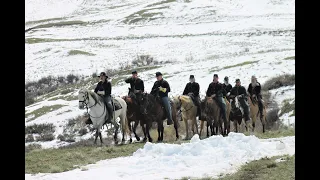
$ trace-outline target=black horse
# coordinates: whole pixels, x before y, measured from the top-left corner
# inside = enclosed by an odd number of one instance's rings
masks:
[[[146,131],[149,142],[153,142],[149,132],[152,124],[152,122],[157,122],[158,128],[158,142],[162,142],[163,140],[163,134],[164,130],[163,121],[167,118],[166,116],[166,112],[159,97],[156,97],[151,94],[145,93],[139,98],[140,110],[143,115],[144,115],[144,119],[146,126]],[[178,130],[178,124],[176,114],[176,108],[173,102],[171,101],[170,100],[172,114],[173,116],[172,118],[174,123],[174,127],[176,132],[176,141],[179,137]]]

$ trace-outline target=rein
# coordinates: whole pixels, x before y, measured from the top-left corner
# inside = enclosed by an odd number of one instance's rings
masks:
[[[105,112],[106,107],[105,106],[107,105],[104,105],[104,110],[101,116],[97,117],[95,117],[91,115],[90,114],[88,111],[88,109],[89,109],[97,105],[97,101],[95,101],[95,104],[89,107],[88,107],[88,103],[86,103],[87,99],[89,102],[89,97],[88,92],[85,93],[85,97],[84,101],[80,101],[78,102],[83,103],[87,111],[87,114],[89,114],[90,117],[95,118],[99,118],[103,116]]]

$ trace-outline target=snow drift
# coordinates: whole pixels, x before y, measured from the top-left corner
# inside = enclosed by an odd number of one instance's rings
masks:
[[[190,143],[185,143],[180,145],[176,144],[160,144],[146,143],[144,147],[136,151],[132,156],[100,161],[95,164],[86,166],[89,170],[85,171],[78,169],[66,172],[53,174],[40,174],[34,175],[26,174],[25,179],[37,179],[41,180],[52,179],[66,180],[75,179],[79,180],[92,179],[98,180],[113,179],[162,179],[166,178],[173,179],[180,178],[188,176],[193,177],[200,177],[207,176],[216,177],[221,173],[225,174],[235,172],[238,167],[246,162],[268,156],[272,156],[288,154],[293,155],[295,152],[295,137],[289,137],[269,139],[259,139],[254,136],[248,136],[238,133],[230,133],[228,137],[215,136],[202,140],[196,135],[191,139]]]

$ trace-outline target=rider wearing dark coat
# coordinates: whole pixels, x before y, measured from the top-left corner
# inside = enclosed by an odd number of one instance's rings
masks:
[[[229,98],[233,100],[231,104],[233,109],[235,108],[235,100],[234,100],[236,96],[240,97],[239,102],[240,100],[240,104],[244,111],[244,115],[245,121],[246,121],[250,120],[249,115],[249,107],[247,101],[247,93],[245,87],[241,86],[241,84],[240,79],[236,79],[236,84],[231,90]]]
[[[100,79],[100,80],[95,89],[94,92],[98,94],[103,98],[108,110],[109,116],[107,120],[107,122],[111,122],[111,121],[113,118],[113,108],[111,102],[111,84],[108,80],[108,77],[105,72],[101,72],[99,77]]]
[[[200,104],[200,100],[199,93],[200,87],[198,83],[196,82],[195,81],[194,75],[190,75],[189,80],[190,82],[186,84],[185,88],[183,92],[183,95],[188,95],[192,98],[194,103],[197,107],[197,116],[198,114],[200,118],[201,117]]]
[[[226,105],[224,99],[223,100],[224,88],[223,89],[222,84],[218,82],[218,75],[216,74],[214,74],[214,77],[213,82],[210,83],[208,88],[207,91],[206,95],[207,97],[211,97],[217,101],[217,103],[221,110],[223,120],[225,121],[226,119]]]
[[[229,102],[229,95],[232,88],[232,86],[233,85],[229,84],[229,78],[226,76],[224,79],[224,84],[223,82],[222,86],[224,89],[225,90],[223,96],[226,97],[226,98]]]
[[[141,96],[141,95],[144,91],[144,84],[143,80],[142,80],[136,76],[139,76],[137,75],[137,71],[133,71],[132,73],[132,77],[129,78],[125,80],[126,83],[130,83],[130,86],[128,94],[132,99],[133,96],[133,98]]]
[[[263,107],[261,91],[261,84],[258,82],[256,77],[252,75],[251,82],[248,87],[248,89],[247,89],[250,96],[252,102],[254,101],[252,100],[256,97],[258,101],[258,105],[260,114],[260,118],[262,118],[264,114],[263,113]]]
[[[167,125],[169,125],[173,124],[172,117],[171,106],[169,101],[168,94],[170,92],[170,88],[169,83],[162,78],[162,73],[160,72],[156,72],[156,76],[157,80],[154,84],[150,93],[151,94],[156,97],[159,96],[161,99],[166,111],[167,119]]]

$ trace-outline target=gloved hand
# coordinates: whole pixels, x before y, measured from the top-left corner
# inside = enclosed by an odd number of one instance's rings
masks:
[[[161,91],[164,93],[165,93],[167,89],[160,86],[159,89]]]
[[[230,92],[229,92],[225,95],[228,96],[230,95]]]
[[[214,94],[210,97],[213,98],[217,95],[215,94]]]

